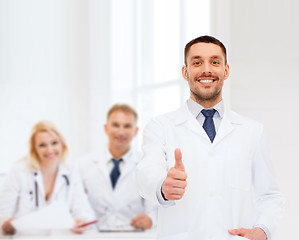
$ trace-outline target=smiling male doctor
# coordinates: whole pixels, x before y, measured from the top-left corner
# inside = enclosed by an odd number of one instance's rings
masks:
[[[207,239],[221,240],[232,239],[270,240],[273,232],[277,226],[282,215],[283,205],[284,200],[276,185],[271,162],[265,138],[263,126],[259,123],[242,116],[224,107],[222,96],[222,90],[224,82],[229,76],[229,67],[227,63],[226,48],[219,40],[209,36],[201,36],[189,42],[185,47],[185,64],[182,69],[182,75],[189,85],[190,91],[190,97],[184,105],[176,111],[157,117],[150,122],[145,129],[143,147],[144,156],[138,167],[137,173],[140,193],[143,197],[159,204],[158,233],[158,239],[180,240]]]
[[[139,151],[131,144],[138,132],[137,121],[138,116],[136,111],[130,106],[126,104],[114,104],[107,113],[107,123],[103,126],[108,139],[108,144],[97,151],[90,154],[81,160],[80,167],[80,171],[87,194],[91,205],[99,221],[98,225],[99,229],[104,231],[109,230],[124,231],[140,229],[144,230],[152,228],[155,224],[157,206],[141,197],[138,193],[135,171],[137,164],[141,157]]]

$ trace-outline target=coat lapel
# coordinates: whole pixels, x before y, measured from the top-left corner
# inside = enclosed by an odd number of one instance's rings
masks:
[[[186,103],[183,105],[175,112],[176,116],[175,115],[176,121],[176,126],[183,124],[191,131],[205,139],[209,141],[210,141],[206,133],[202,127],[191,113],[188,108],[187,103]]]
[[[125,166],[123,170],[123,171],[120,176],[119,181],[123,181],[121,180],[126,177],[135,167],[137,163],[136,161],[139,160],[137,155],[137,151],[133,151],[132,146],[130,150],[124,157],[126,162],[125,161]]]
[[[110,174],[107,169],[107,159],[109,158],[106,158],[106,154],[101,155],[103,156],[98,156],[98,160],[95,160],[95,162],[96,166],[99,171],[99,176],[100,174],[104,176],[104,178],[107,182],[107,183],[111,184],[110,179]]]
[[[237,114],[230,110],[226,110],[224,113],[223,120],[222,118],[221,123],[213,143],[214,146],[218,144],[220,142],[227,136],[231,134],[237,126],[242,124],[242,122],[240,118],[239,118]]]
[[[98,190],[100,191],[104,191],[105,193],[102,197],[104,201],[105,201],[112,205],[114,204],[114,191],[112,187],[110,176],[110,171],[108,170],[108,166],[107,166],[109,159],[112,159],[112,157],[110,153],[109,154],[108,146],[102,151],[98,152],[93,161],[95,165],[94,165],[96,169],[95,174],[97,174],[92,177],[94,178],[98,178],[95,182],[97,186],[101,187],[104,186],[106,187],[102,190]]]
[[[55,183],[52,195],[51,194],[51,199],[55,198],[59,193],[61,189],[62,188],[66,186],[67,186],[67,181],[65,177],[63,176],[66,176],[68,180],[69,181],[70,181],[69,179],[70,177],[69,176],[70,174],[67,168],[64,166],[60,164],[59,167],[57,175],[55,181]]]

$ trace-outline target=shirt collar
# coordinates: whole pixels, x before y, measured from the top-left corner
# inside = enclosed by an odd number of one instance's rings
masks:
[[[132,154],[132,146],[129,151],[125,154],[119,158],[119,159],[121,158],[124,163],[128,161],[127,160]],[[110,152],[108,148],[107,149],[107,163],[108,163],[113,160],[111,159],[114,158]]]
[[[194,117],[197,118],[199,114],[204,108],[204,107],[199,104],[192,99],[190,97],[187,101],[187,105],[189,110]],[[221,101],[211,108],[214,108],[218,114],[219,118],[222,119],[224,114],[224,104],[222,99]]]

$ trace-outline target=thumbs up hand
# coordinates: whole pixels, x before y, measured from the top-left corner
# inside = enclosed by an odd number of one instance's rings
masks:
[[[186,186],[187,186],[187,180],[186,182],[187,175],[185,172],[184,166],[182,160],[182,155],[181,151],[178,147],[176,150],[175,148],[175,166],[170,169],[167,174],[167,176],[162,185],[162,193],[165,199],[170,200],[178,200],[182,198],[184,194]]]

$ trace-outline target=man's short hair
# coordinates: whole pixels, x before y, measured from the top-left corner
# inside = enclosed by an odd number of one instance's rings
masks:
[[[114,104],[109,110],[107,114],[107,121],[108,119],[112,113],[118,111],[123,111],[121,112],[132,114],[135,118],[137,122],[138,116],[138,115],[134,108],[127,104]]]
[[[200,42],[207,43],[212,43],[219,46],[222,50],[224,54],[225,60],[225,65],[227,62],[227,55],[226,48],[222,42],[214,37],[206,35],[195,38],[188,43],[186,45],[184,51],[184,62],[187,67],[187,58],[186,60],[189,51],[192,45],[193,45]]]

